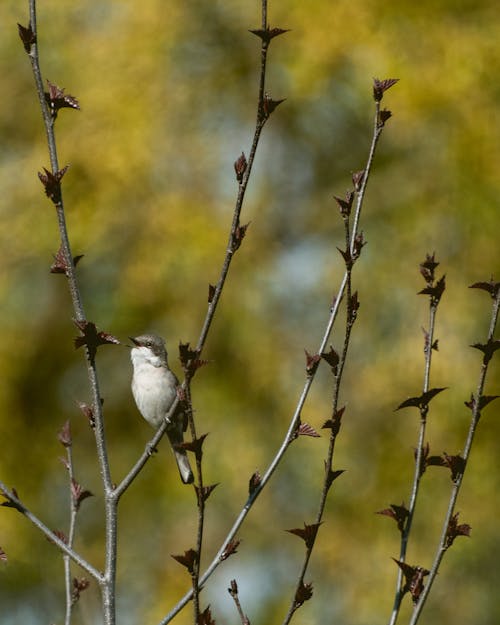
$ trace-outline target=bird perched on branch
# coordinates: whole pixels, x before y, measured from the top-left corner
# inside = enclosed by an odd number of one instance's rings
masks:
[[[168,366],[168,356],[164,339],[151,333],[135,337],[129,337],[134,345],[131,350],[131,359],[133,366],[132,391],[135,401],[140,412],[147,422],[156,428],[160,426],[168,413],[177,395],[178,379]],[[181,478],[184,484],[193,482],[194,478],[187,455],[186,450],[181,447],[183,440],[183,435],[187,425],[186,415],[180,410],[176,410],[171,416],[166,432],[173,450]]]

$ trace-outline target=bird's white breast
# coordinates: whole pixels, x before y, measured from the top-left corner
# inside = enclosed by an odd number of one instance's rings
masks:
[[[159,426],[176,397],[176,378],[166,365],[161,363],[161,359],[146,348],[140,347],[132,349],[131,357],[134,368],[132,382],[132,390],[138,409],[146,420],[155,427]]]

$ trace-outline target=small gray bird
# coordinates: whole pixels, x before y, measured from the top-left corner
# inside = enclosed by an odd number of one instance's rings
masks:
[[[147,334],[135,337],[129,337],[134,345],[131,350],[131,359],[133,366],[132,391],[137,406],[142,415],[153,427],[158,428],[163,421],[177,395],[178,380],[174,373],[169,369],[167,352],[164,340],[159,336],[151,334]],[[183,435],[187,425],[186,415],[181,411],[177,411],[171,417],[171,422],[167,428],[166,432],[173,450],[181,478],[184,483],[193,483],[194,477],[189,462],[186,451],[178,446],[183,443]]]

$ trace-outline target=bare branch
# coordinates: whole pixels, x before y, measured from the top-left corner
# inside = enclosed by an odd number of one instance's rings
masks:
[[[409,625],[416,625],[421,615],[422,611],[438,572],[442,560],[447,550],[451,545],[455,536],[460,535],[469,535],[470,528],[466,523],[458,527],[457,520],[458,516],[455,512],[456,503],[463,480],[465,471],[471,452],[476,431],[484,404],[481,400],[484,396],[484,389],[490,362],[483,359],[480,370],[476,393],[471,402],[465,404],[471,409],[471,420],[463,453],[463,470],[458,473],[453,481],[447,512],[444,520],[440,539],[429,575],[428,580],[415,606]],[[493,341],[495,330],[498,320],[500,305],[500,291],[498,288],[492,296],[493,300],[487,342]]]
[[[23,504],[16,494],[0,480],[0,493],[8,500],[3,505],[7,505],[14,508],[24,515],[30,522],[42,532],[49,541],[53,543],[70,558],[97,581],[98,583],[102,584],[104,580],[103,574],[96,569],[79,554],[75,551],[63,540],[55,532],[51,530]]]

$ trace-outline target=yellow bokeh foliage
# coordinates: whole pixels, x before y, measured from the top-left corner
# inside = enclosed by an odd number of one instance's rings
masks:
[[[348,470],[334,484],[307,580],[314,582],[314,596],[297,615],[304,624],[387,622],[392,605],[399,542],[395,525],[373,512],[408,499],[419,420],[417,410],[393,411],[406,398],[420,393],[423,373],[422,332],[429,321],[418,264],[434,250],[448,284],[438,314],[439,351],[435,353],[431,386],[450,387],[432,402],[428,435],[433,453],[456,453],[463,447],[469,414],[463,403],[476,388],[481,356],[468,346],[486,337],[489,311],[488,295],[466,288],[474,282],[500,276],[499,221],[500,52],[497,11],[489,0],[431,2],[290,0],[269,3],[269,24],[292,30],[272,42],[266,87],[274,98],[286,98],[265,127],[241,220],[251,225],[235,260],[203,355],[211,362],[194,377],[193,398],[199,433],[208,432],[204,455],[206,483],[220,483],[207,502],[207,565],[246,499],[250,474],[267,467],[284,435],[304,382],[304,347],[312,354],[319,345],[332,297],[342,276],[343,227],[333,195],[342,196],[351,184],[351,172],[364,168],[370,139],[373,109],[372,78],[400,78],[382,101],[393,112],[382,137],[367,192],[361,226],[367,242],[353,276],[361,303],[340,400],[347,405],[334,466]],[[122,340],[150,329],[166,337],[172,366],[179,373],[178,342],[196,344],[206,309],[208,286],[218,281],[237,191],[232,164],[242,152],[249,153],[255,117],[260,41],[247,31],[260,25],[260,3],[242,1],[116,0],[75,3],[39,0],[39,43],[43,75],[79,99],[81,111],[61,110],[56,125],[60,165],[70,164],[63,187],[73,254],[84,254],[78,272],[87,317]],[[81,505],[76,546],[97,566],[102,566],[102,502],[92,434],[76,403],[90,398],[82,353],[75,351],[71,304],[64,277],[48,273],[59,244],[55,213],[35,174],[50,162],[30,68],[15,23],[28,24],[27,2],[4,0],[0,6],[0,72],[4,89],[0,105],[0,319],[2,330],[0,345],[0,479],[15,486],[24,502],[51,527],[64,529],[68,517],[66,475],[57,458],[64,453],[56,434],[67,418],[73,426],[77,478],[96,495]],[[327,443],[322,424],[330,415],[332,377],[322,366],[302,418],[322,433],[322,438],[296,440],[241,531],[242,546],[201,593],[218,621],[237,618],[226,589],[231,578],[238,578],[243,606],[252,622],[281,623],[295,583],[304,547],[284,530],[310,522],[316,513]],[[187,573],[169,556],[193,547],[197,513],[192,491],[180,486],[164,441],[121,504],[118,606],[120,624],[158,622],[190,585]],[[472,525],[472,539],[459,539],[446,558],[422,622],[493,625],[500,617],[497,598],[499,543],[498,407],[493,402],[484,413],[458,505],[461,521]],[[1,623],[62,622],[63,588],[62,563],[56,551],[13,510],[0,509],[0,543],[10,560],[0,566]],[[113,477],[118,482],[142,451],[152,431],[139,418],[131,397],[129,349],[104,345],[97,353]],[[429,566],[451,482],[444,470],[427,470],[408,559]],[[74,623],[94,622],[99,594],[96,587],[82,594]],[[499,395],[499,362],[493,364],[485,392]],[[341,325],[330,340],[340,349]],[[177,621],[191,623],[189,607]],[[35,614],[19,605],[38,606]]]

